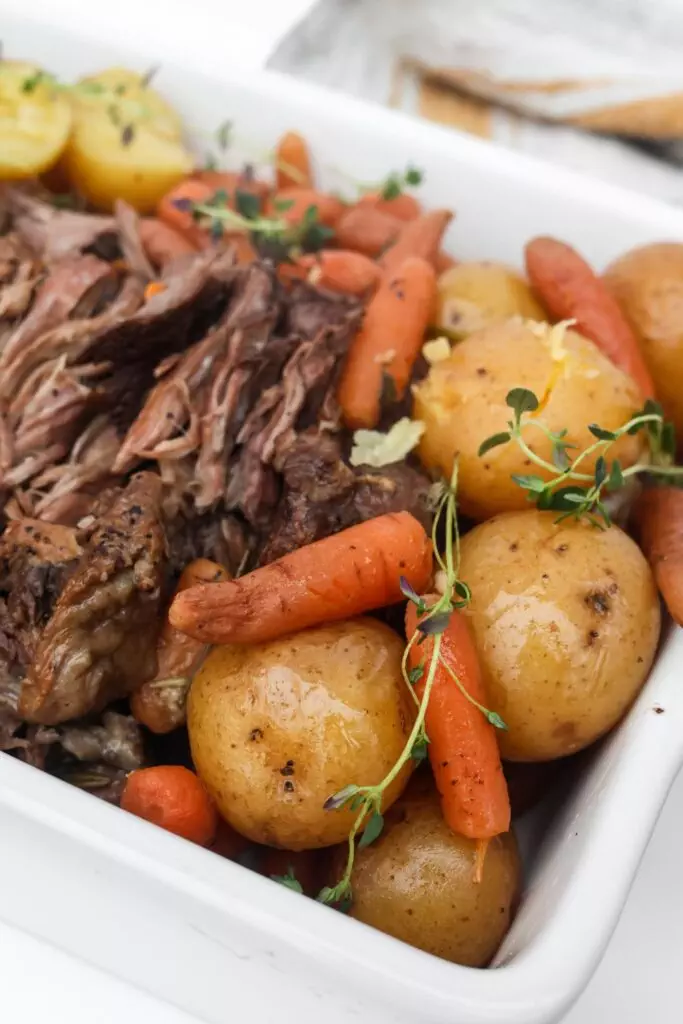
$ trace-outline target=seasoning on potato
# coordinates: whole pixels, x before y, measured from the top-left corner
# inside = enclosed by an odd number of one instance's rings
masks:
[[[498,516],[474,528],[461,541],[461,575],[471,588],[472,599],[468,610],[480,658],[490,705],[504,718],[508,731],[497,734],[502,756],[511,760],[544,761],[572,754],[598,739],[618,722],[634,700],[647,677],[657,646],[660,628],[660,605],[649,565],[634,541],[615,525],[602,531],[585,520],[556,523],[557,513],[532,510]]]
[[[357,852],[351,879],[353,901],[349,915],[418,948],[455,963],[480,968],[489,963],[509,928],[521,884],[520,860],[514,835],[510,832],[489,840],[484,857],[481,879],[477,880],[477,842],[453,833],[444,822],[433,785],[416,779],[386,816],[384,832],[373,844]],[[341,850],[337,860],[343,862],[344,854]]]
[[[454,347],[449,358],[433,364],[426,379],[414,388],[414,418],[426,424],[418,452],[425,467],[448,478],[457,453],[459,461],[458,499],[462,512],[476,519],[527,507],[527,498],[512,476],[534,473],[547,480],[547,471],[540,469],[517,446],[499,446],[480,458],[479,449],[484,439],[506,429],[512,415],[505,398],[513,388],[524,387],[539,395],[543,424],[552,431],[567,429],[566,441],[580,452],[596,440],[587,427],[595,421],[608,430],[620,428],[643,402],[633,381],[610,363],[592,343],[565,327],[510,320],[474,334]],[[644,447],[641,435],[623,437],[612,452],[624,469],[636,462]],[[535,453],[551,462],[552,444],[544,431],[529,429],[528,442]],[[597,458],[586,458],[583,468],[590,473]]]
[[[11,180],[29,178],[43,173],[54,165],[66,145],[72,122],[72,112],[70,103],[53,78],[36,65],[21,61],[0,60],[0,180]]]
[[[71,185],[98,209],[111,210],[116,199],[123,199],[140,212],[150,213],[165,193],[191,172],[195,161],[183,143],[180,121],[176,113],[147,83],[146,77],[124,69],[114,68],[82,80],[73,91],[74,119],[73,129],[62,162]]]
[[[346,809],[331,813],[323,808],[329,796],[358,779],[369,785],[381,782],[402,752],[414,718],[414,708],[400,673],[404,643],[391,629],[376,620],[360,618],[304,631],[267,644],[215,647],[193,681],[188,702],[188,729],[194,765],[225,819],[242,834],[259,843],[295,850],[310,849],[344,841],[356,816]],[[384,807],[390,806],[406,785],[412,767],[408,763],[385,794]]]
[[[477,331],[515,316],[543,321],[547,315],[521,274],[501,264],[489,261],[473,261],[460,263],[440,274],[437,284],[437,302],[435,324],[438,330],[454,340],[460,340]]]

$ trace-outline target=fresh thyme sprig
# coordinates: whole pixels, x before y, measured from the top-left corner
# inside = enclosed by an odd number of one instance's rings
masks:
[[[196,222],[206,225],[214,239],[219,239],[226,233],[243,231],[248,233],[261,255],[270,257],[277,261],[294,258],[304,252],[314,252],[321,248],[333,235],[333,231],[319,222],[317,207],[311,206],[307,208],[300,222],[294,225],[282,216],[268,217],[261,215],[261,203],[257,195],[237,188],[234,194],[234,209],[229,205],[230,197],[225,190],[220,189],[204,202],[194,202],[187,198],[176,199],[174,205],[180,210],[191,213]],[[285,213],[293,205],[293,201],[275,201],[275,211],[280,214]]]
[[[513,414],[506,431],[490,436],[479,447],[479,457],[497,447],[511,442],[516,444],[528,460],[549,474],[550,479],[535,475],[513,475],[512,480],[529,493],[528,497],[539,509],[560,511],[558,522],[568,518],[586,518],[597,526],[610,526],[611,518],[604,502],[605,494],[621,489],[628,479],[645,473],[674,482],[683,479],[683,468],[673,465],[676,445],[673,425],[665,420],[661,406],[652,400],[646,402],[644,408],[615,431],[591,423],[588,428],[596,440],[571,460],[567,452],[577,447],[566,440],[567,429],[555,433],[533,414],[539,409],[539,401],[533,392],[524,388],[516,388],[507,393],[506,402]],[[606,456],[611,447],[625,435],[634,435],[644,430],[647,434],[651,460],[624,468],[618,459],[608,461]],[[531,428],[542,433],[552,444],[552,463],[537,454],[528,443],[524,435]],[[590,473],[581,468],[590,457],[595,459],[594,470]]]
[[[302,894],[303,892],[303,888],[301,884],[296,878],[293,866],[289,865],[285,875],[271,875],[270,878],[274,881],[295,892]]]
[[[428,606],[422,597],[416,593],[407,580],[401,578],[401,589],[408,600],[414,603],[421,618],[405,649],[402,664],[403,677],[417,705],[417,714],[410,734],[399,757],[382,781],[374,786],[347,785],[328,799],[324,805],[326,810],[333,811],[346,807],[357,813],[348,836],[348,854],[345,870],[339,882],[333,887],[325,886],[317,896],[317,900],[347,911],[352,901],[351,879],[356,851],[365,848],[378,838],[383,828],[382,801],[387,790],[410,760],[421,761],[426,757],[429,741],[425,726],[425,718],[438,667],[445,667],[454,682],[468,700],[478,708],[491,724],[500,729],[507,728],[499,715],[480,704],[471,697],[441,655],[442,638],[454,611],[467,606],[471,597],[469,589],[459,578],[460,550],[457,516],[457,461],[449,484],[442,487],[438,496],[432,536],[435,558],[445,577],[443,592],[433,605]],[[428,666],[424,661],[408,670],[410,652],[429,636],[434,639]],[[444,552],[440,551],[437,541],[442,525],[445,531]],[[413,688],[424,678],[424,688],[419,699]]]

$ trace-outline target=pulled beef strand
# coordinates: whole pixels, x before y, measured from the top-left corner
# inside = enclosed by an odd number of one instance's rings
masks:
[[[154,473],[140,473],[114,498],[107,512],[96,517],[90,534],[84,541],[84,554],[57,599],[52,616],[42,632],[22,687],[19,709],[25,720],[49,725],[64,722],[104,708],[110,701],[127,695],[156,672],[156,642],[160,626],[165,568],[165,536],[161,521],[161,479]]]

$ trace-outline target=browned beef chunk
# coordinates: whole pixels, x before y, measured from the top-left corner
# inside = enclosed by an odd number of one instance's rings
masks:
[[[143,742],[140,727],[133,717],[112,711],[105,711],[99,723],[67,726],[55,731],[63,750],[78,760],[86,762],[99,762],[129,771],[139,768],[144,760]]]
[[[113,217],[94,215],[59,209],[24,190],[17,188],[7,188],[5,192],[14,228],[22,240],[38,255],[48,263],[79,254],[87,250],[97,249],[99,253],[109,255],[111,248],[118,243],[116,222]]]
[[[162,594],[166,570],[165,537],[161,522],[161,479],[150,472],[134,476],[126,489],[115,496],[108,510],[89,526],[81,559],[58,597],[54,610],[38,641],[35,654],[21,689],[20,712],[26,720],[51,725],[103,709],[108,703],[131,692],[156,672],[156,642],[161,620]]]
[[[260,554],[259,564],[266,564],[298,548],[363,521],[386,513],[408,510],[428,528],[431,522],[428,500],[429,481],[420,471],[402,462],[378,471],[363,472],[362,468],[353,470],[342,461],[340,443],[330,436],[311,430],[298,436],[280,457],[277,465],[285,479],[284,495],[278,507],[266,542]]]
[[[24,747],[24,741],[15,739],[15,733],[21,723],[18,706],[21,683],[34,656],[41,630],[49,618],[57,596],[81,554],[74,530],[36,520],[25,519],[9,523],[0,540],[0,750]]]

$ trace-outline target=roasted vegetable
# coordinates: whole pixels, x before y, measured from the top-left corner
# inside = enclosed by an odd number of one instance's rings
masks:
[[[66,145],[72,123],[72,110],[68,99],[52,77],[33,64],[19,61],[0,60],[0,180],[23,179],[41,174],[53,166]]]

